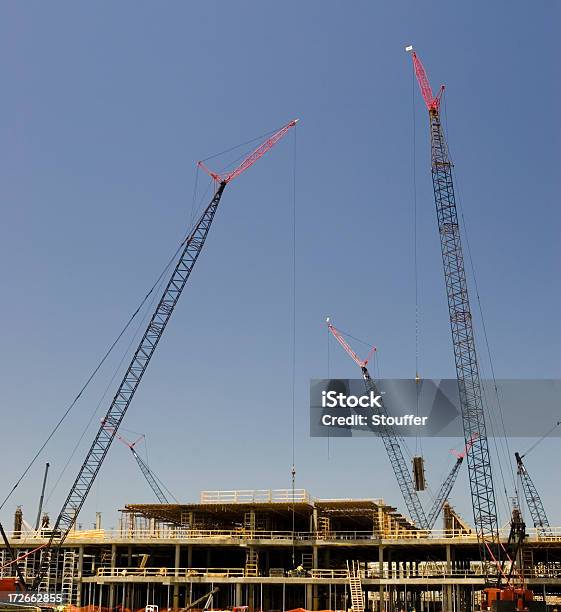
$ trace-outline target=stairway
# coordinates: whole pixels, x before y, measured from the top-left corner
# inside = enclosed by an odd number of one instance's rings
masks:
[[[362,590],[361,576],[359,562],[357,561],[352,561],[351,564],[347,561],[347,568],[351,598],[351,609],[355,612],[364,612],[365,607],[364,594]]]

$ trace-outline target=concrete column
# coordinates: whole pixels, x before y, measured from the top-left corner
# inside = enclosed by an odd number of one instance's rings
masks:
[[[113,574],[116,567],[117,557],[117,547],[114,543],[111,546],[111,574]],[[108,607],[112,609],[115,605],[115,584],[111,583],[109,586],[109,602]]]
[[[313,593],[312,584],[306,584],[306,585],[305,608],[309,610],[314,608],[312,606]]]
[[[453,585],[444,585],[442,588],[442,595],[443,599],[442,606],[444,612],[451,612],[453,608]],[[446,570],[448,574],[452,571],[452,553],[450,544],[447,544],[445,549],[446,551]]]
[[[83,563],[84,547],[80,546],[78,550],[78,565],[77,570],[78,580],[77,591],[76,606],[79,607],[81,606],[82,596],[82,585]]]
[[[319,594],[318,585],[314,583],[312,590],[312,605],[311,610],[319,610]],[[312,569],[318,569],[318,547],[314,545],[312,548]],[[314,513],[316,513],[316,519],[318,514],[314,508]]]
[[[237,607],[244,605],[242,601],[242,584],[240,583],[236,583],[235,586],[235,604],[233,604]]]
[[[179,608],[179,586],[178,579],[179,573],[180,559],[181,549],[179,544],[176,544],[174,553],[174,578],[175,576],[173,587],[173,601],[172,605],[174,609]]]
[[[384,548],[381,544],[378,548],[378,570],[381,580],[384,576]],[[385,596],[385,589],[383,584],[379,584],[379,596],[380,604],[379,612],[383,612],[385,608],[385,602],[384,604]]]

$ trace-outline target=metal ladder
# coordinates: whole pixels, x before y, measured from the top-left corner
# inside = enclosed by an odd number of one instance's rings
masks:
[[[8,555],[7,550],[3,549],[0,552],[0,578],[5,578],[10,577],[10,570],[11,566],[4,567],[8,562]]]
[[[301,563],[302,567],[306,570],[311,570],[313,566],[313,555],[310,553],[302,553],[301,558]]]
[[[50,550],[45,551],[41,549],[39,567],[47,566],[49,568],[44,573],[41,581],[39,584],[37,589],[39,593],[48,593],[52,591],[51,586],[51,581],[56,588],[56,580],[52,579],[56,577],[56,568],[53,568],[53,552]],[[59,556],[55,551],[54,556],[55,561]]]
[[[76,554],[74,550],[65,550],[63,557],[62,582],[61,587],[62,598],[64,603],[69,604],[75,603],[76,589],[74,582],[74,578]]]
[[[331,528],[331,522],[329,517],[321,516],[318,519],[318,535],[317,533],[318,538],[327,539]]]
[[[18,564],[23,575],[27,583],[29,576],[29,563],[30,559],[27,555],[26,557],[20,560]],[[15,557],[18,558],[26,554],[30,551],[27,549],[18,549],[14,551]]]
[[[523,547],[522,550],[522,573],[525,578],[532,578],[534,571],[534,557],[533,550]]]
[[[246,553],[245,576],[248,577],[258,577],[258,552],[252,548],[248,548]]]
[[[357,561],[352,561],[350,565],[347,560],[347,568],[349,583],[351,598],[351,603],[353,612],[364,612],[365,606],[364,594],[362,590],[361,576],[359,562]]]

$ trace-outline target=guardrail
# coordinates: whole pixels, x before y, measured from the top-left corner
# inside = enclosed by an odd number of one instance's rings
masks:
[[[305,489],[265,489],[263,490],[235,490],[225,491],[221,490],[209,491],[202,491],[200,494],[200,504],[223,503],[288,503],[301,502],[308,503],[315,500]]]
[[[169,568],[165,567],[155,568],[143,568],[117,567],[113,568],[107,567],[101,567],[96,570],[95,575],[101,577],[115,577],[124,578],[136,576],[145,577],[171,577],[180,578],[203,577],[224,577],[228,578],[235,577],[244,577],[245,573],[243,568]]]
[[[72,530],[67,537],[67,542],[109,542],[151,540],[173,540],[177,541],[198,539],[215,540],[225,539],[241,541],[256,540],[294,542],[301,542],[376,541],[385,540],[404,541],[427,541],[439,539],[468,541],[477,542],[475,533],[451,535],[444,530],[422,531],[402,531],[380,535],[371,531],[333,531],[301,532],[262,530],[250,530],[242,528],[231,530],[208,530],[166,526],[149,529],[109,530]],[[14,546],[19,543],[40,543],[48,540],[50,532],[9,532],[8,537]],[[561,527],[552,529],[553,536],[538,535],[536,530],[528,529],[528,543],[561,542]],[[503,529],[500,536],[506,540],[509,532]]]
[[[118,578],[146,577],[184,579],[200,577],[215,578],[241,578],[246,577],[244,568],[179,568],[157,567],[138,568],[122,567],[99,567],[92,573],[84,572],[83,577]],[[378,568],[364,570],[360,572],[362,579],[387,580],[406,580],[419,581],[430,579],[485,579],[485,572],[481,564],[474,562],[471,568],[462,570],[456,569],[449,569],[446,562],[430,562],[418,566],[416,570],[412,568],[398,568],[385,566],[381,572]],[[346,569],[337,569],[317,568],[298,573],[286,571],[275,577],[290,578],[307,578],[322,580],[348,580],[348,573]],[[532,571],[524,573],[526,578],[561,578],[561,565],[555,562],[554,566],[543,564]],[[272,577],[263,575],[257,577]]]
[[[187,579],[199,577],[215,578],[241,578],[246,577],[244,568],[186,568],[148,567],[144,568],[116,567],[101,567],[89,576],[95,576],[102,578],[116,578],[129,579],[135,577],[145,577]],[[450,578],[454,579],[477,578],[484,578],[484,572],[479,568],[473,568],[469,570],[448,570],[445,565],[440,566],[420,567],[418,572],[402,571],[386,568],[381,572],[374,570],[361,571],[361,579],[381,579],[386,580],[399,579],[424,580],[430,578]],[[297,573],[285,572],[282,577],[287,578],[307,578],[325,580],[348,580],[348,573],[346,569],[323,569],[319,568]],[[84,572],[84,577],[88,577],[88,574]],[[269,577],[264,575],[259,577]]]

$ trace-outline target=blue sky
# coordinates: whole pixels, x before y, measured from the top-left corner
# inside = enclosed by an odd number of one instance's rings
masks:
[[[413,259],[413,163],[416,159],[420,306],[420,371],[424,377],[453,377],[454,373],[429,168],[427,121],[404,46],[414,42],[434,86],[446,82],[446,119],[496,374],[502,377],[560,377],[559,190],[561,84],[558,73],[559,3],[323,2],[192,2],[4,3],[0,9],[2,223],[1,228],[2,327],[1,382],[3,468],[0,472],[0,492],[9,487],[159,273],[183,235],[191,214],[196,161],[300,117],[296,140],[296,485],[324,497],[382,497],[402,510],[404,506],[381,445],[369,439],[325,441],[307,437],[308,379],[327,375],[326,314],[342,328],[377,343],[383,376],[412,377],[415,373],[415,318]],[[282,488],[290,486],[291,432],[292,229],[294,134],[228,187],[204,251],[123,426],[148,435],[148,461],[179,499],[194,500],[201,489]],[[52,463],[47,510],[55,517],[108,402],[106,397],[55,491],[50,491],[98,403],[126,347],[125,342],[0,515],[10,525],[15,504],[22,504],[27,520],[34,520],[44,460]],[[79,520],[88,526],[102,510],[106,527],[116,525],[116,509],[127,503],[152,501],[152,495],[125,447],[115,443]],[[551,468],[560,458],[558,440],[549,440],[527,458],[554,524],[561,524],[561,496],[551,485]],[[429,482],[436,487],[453,460],[448,451],[457,441],[424,444]],[[353,363],[332,343],[329,373],[342,377],[356,376]],[[461,475],[451,500],[466,518],[471,517],[466,474]],[[532,441],[512,441],[523,451]]]

